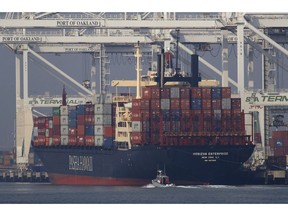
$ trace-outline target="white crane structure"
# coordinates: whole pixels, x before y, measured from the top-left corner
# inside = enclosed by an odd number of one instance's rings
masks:
[[[199,62],[217,76],[222,86],[230,86],[237,90],[237,94],[242,98],[242,103],[246,112],[258,112],[262,138],[262,142],[257,145],[255,156],[255,164],[261,164],[267,155],[265,148],[268,137],[266,117],[266,108],[273,106],[286,106],[288,98],[288,93],[279,90],[275,81],[277,74],[278,68],[288,71],[287,65],[277,57],[276,53],[288,56],[288,50],[284,47],[288,42],[288,14],[217,13],[154,13],[125,12],[107,13],[101,12],[97,13],[9,13],[0,15],[0,42],[15,52],[16,80],[16,133],[17,163],[20,167],[27,163],[32,131],[32,107],[50,107],[59,103],[60,97],[30,97],[28,90],[28,58],[32,56],[47,65],[58,75],[74,85],[77,89],[78,97],[71,98],[71,103],[85,103],[85,100],[92,100],[96,92],[96,83],[99,83],[100,93],[108,91],[110,76],[108,53],[133,53],[135,45],[139,43],[142,51],[151,56],[152,60],[151,65],[152,70],[156,69],[155,53],[159,45],[166,51],[170,49],[176,40],[176,30],[179,30],[179,48],[190,55],[200,51],[209,51],[210,46],[221,44],[221,63],[219,68],[201,57],[199,57]],[[91,74],[91,89],[85,88],[76,80],[44,58],[40,53],[90,53],[92,57]],[[260,89],[255,91],[254,50],[262,55],[262,71],[258,72],[262,80]],[[229,46],[237,45],[237,65],[233,70],[237,72],[236,79],[232,77],[228,67]],[[96,73],[98,73],[101,80],[96,81]],[[100,66],[97,72],[96,62]],[[279,95],[270,95],[277,91]]]

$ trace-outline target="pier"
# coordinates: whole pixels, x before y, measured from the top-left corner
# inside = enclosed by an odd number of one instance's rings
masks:
[[[0,182],[49,182],[49,178],[47,172],[42,172],[28,171],[10,170],[0,170]]]

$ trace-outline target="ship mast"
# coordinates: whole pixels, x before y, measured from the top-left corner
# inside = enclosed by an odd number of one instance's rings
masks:
[[[141,99],[141,74],[140,63],[140,59],[142,56],[140,53],[140,51],[139,40],[136,46],[135,45],[136,51],[135,55],[136,59],[136,65],[137,81],[136,98],[137,99]]]

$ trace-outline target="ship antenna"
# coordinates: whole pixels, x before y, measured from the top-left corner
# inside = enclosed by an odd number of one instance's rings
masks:
[[[62,105],[64,106],[68,105],[67,104],[66,98],[67,94],[65,89],[65,85],[63,85],[62,98]]]

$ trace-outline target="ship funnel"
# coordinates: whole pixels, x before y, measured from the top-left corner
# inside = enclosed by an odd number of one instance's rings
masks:
[[[62,105],[65,106],[67,105],[67,100],[66,102],[67,96],[66,98],[67,94],[65,89],[65,85],[63,86],[62,97]]]
[[[199,65],[198,67],[199,63],[198,56],[197,54],[193,54],[192,56],[191,54],[191,69],[192,81],[191,86],[194,87],[198,87],[198,82],[201,81],[201,78],[199,74]]]

